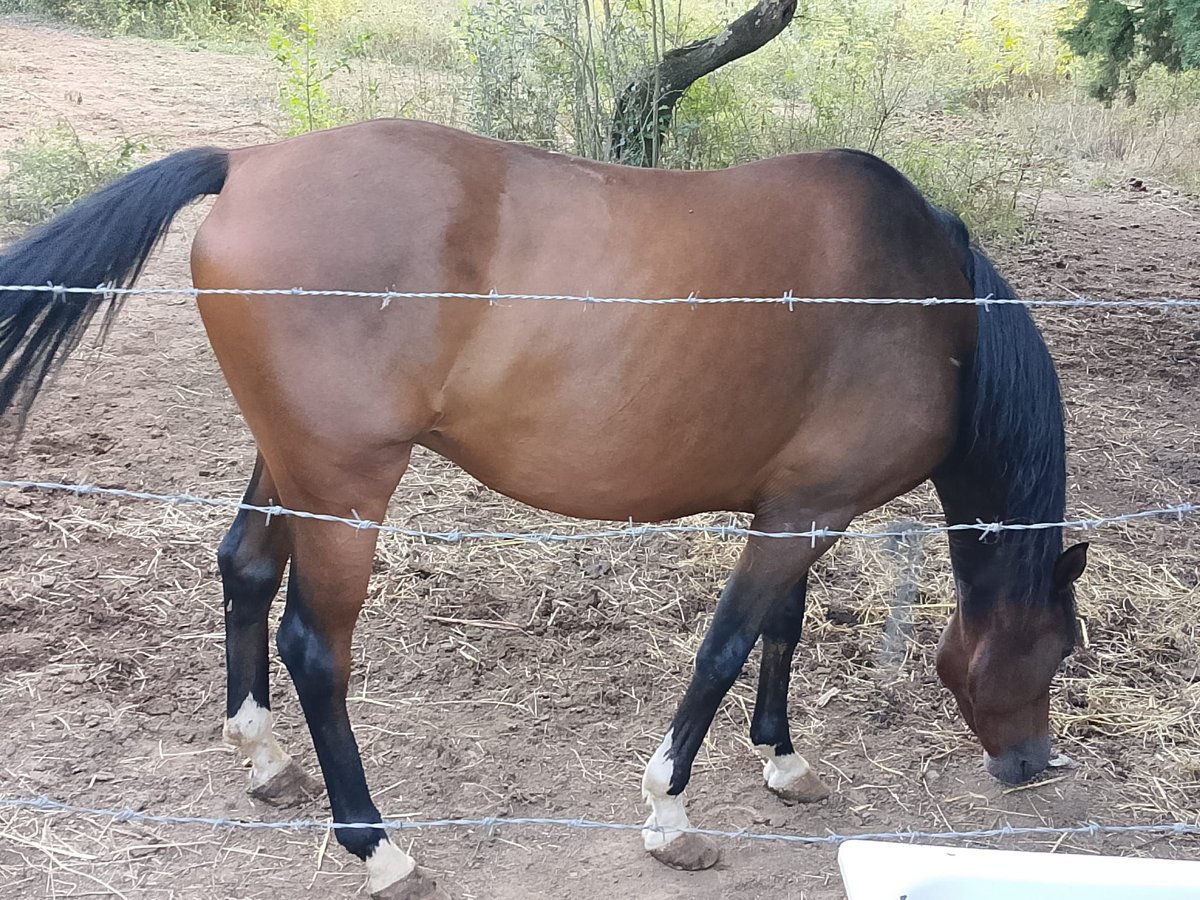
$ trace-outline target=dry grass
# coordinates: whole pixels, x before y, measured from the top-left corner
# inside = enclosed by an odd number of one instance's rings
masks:
[[[1082,91],[1064,91],[1056,96],[1035,100],[1021,99],[1005,104],[998,117],[1007,131],[1025,136],[1040,153],[1062,162],[1068,180],[1107,186],[1135,178],[1151,183],[1170,194],[1181,190],[1194,195],[1200,190],[1200,120],[1195,103],[1187,98],[1196,90],[1195,81],[1185,77],[1176,86],[1168,79],[1153,79],[1146,96],[1133,107],[1120,102],[1109,108],[1082,96]]]
[[[490,813],[585,815],[635,820],[639,771],[666,723],[669,706],[681,693],[716,594],[737,553],[737,543],[701,536],[606,542],[585,547],[529,544],[426,546],[386,536],[358,640],[359,665],[350,705],[378,801],[388,814],[420,816]],[[906,562],[880,542],[844,541],[817,567],[793,694],[796,743],[819,752],[824,773],[851,802],[838,830],[884,827],[990,827],[999,822],[1034,824],[1053,814],[1053,803],[1022,812],[1019,794],[946,790],[965,756],[973,766],[974,746],[930,674],[933,638],[953,601],[944,540],[923,543],[916,605],[897,611],[893,600],[907,589]],[[1200,750],[1200,689],[1196,680],[1200,589],[1180,581],[1177,546],[1189,526],[1165,524],[1149,544],[1170,549],[1150,555],[1140,528],[1107,530],[1079,597],[1088,640],[1058,681],[1052,718],[1060,746],[1084,768],[1052,776],[1033,789],[1043,794],[1083,777],[1118,791],[1114,803],[1094,816],[1121,822],[1194,821]],[[116,604],[121,643],[139,648],[129,658],[86,643],[86,631],[37,668],[4,679],[0,705],[23,708],[20,696],[93,695],[74,715],[48,704],[30,724],[58,754],[71,755],[97,734],[121,747],[133,734],[127,723],[138,711],[187,719],[197,698],[161,690],[179,658],[206,661],[205,692],[218,693],[219,630],[220,610],[208,558],[225,525],[224,516],[145,505],[37,498],[34,509],[3,510],[12,525],[50,527],[63,547],[115,543],[130,555],[126,572],[97,572],[56,553],[3,580],[9,591],[34,594],[47,608],[144,588],[135,621]],[[299,862],[353,884],[358,875],[314,836],[271,836],[269,852],[255,838],[185,829],[109,827],[13,811],[3,818],[4,860],[16,884],[36,882],[51,897],[67,883],[121,895],[159,885],[140,855],[150,845],[156,863],[175,873],[234,855],[268,885],[271,871]],[[518,530],[567,527],[491,493],[441,460],[427,455],[418,459],[393,509],[397,522],[433,529],[461,526]],[[222,803],[234,759],[209,738],[184,745],[175,734],[155,750],[122,756],[76,791],[84,801],[107,782],[129,798],[129,782],[169,783],[182,769],[199,767],[211,784],[186,802],[172,791],[131,803],[156,809],[205,814]],[[696,784],[717,784],[755,769],[747,734],[755,674],[753,665],[732,692],[697,763]],[[541,770],[566,754],[572,797],[553,784],[495,781],[495,766],[526,741],[520,763]],[[781,828],[786,821],[735,801],[704,798],[700,821],[716,826]],[[923,490],[868,518],[868,528],[934,514],[932,496]],[[582,839],[515,832],[502,836],[533,854]],[[21,774],[9,791],[62,794],[64,786]],[[290,745],[307,747],[291,700],[282,705]],[[909,622],[915,641],[888,642],[885,626],[898,617]],[[425,836],[423,846],[456,847],[463,837]],[[203,696],[200,706],[212,715],[216,699]]]

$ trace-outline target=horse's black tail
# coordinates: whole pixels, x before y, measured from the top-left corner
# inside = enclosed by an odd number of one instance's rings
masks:
[[[1033,521],[1061,521],[1065,504],[1065,449],[1064,420],[1059,382],[1051,355],[1028,309],[1021,304],[1002,303],[977,306],[977,336],[973,362],[964,372],[957,461],[976,471],[986,471],[1004,485],[1006,496],[1002,498],[1005,518]],[[948,212],[936,211],[958,255],[961,268],[976,299],[1014,300],[1017,295],[979,248],[972,244],[963,222]]]
[[[179,152],[135,171],[90,196],[0,252],[0,286],[28,286],[36,289],[0,292],[0,416],[14,415],[20,425],[47,377],[65,361],[106,299],[104,290],[87,293],[55,293],[40,286],[96,288],[100,286],[129,287],[134,283],[150,254],[180,210],[198,197],[221,192],[228,173],[228,152],[208,147]],[[121,305],[120,298],[110,299],[104,322],[106,328]]]

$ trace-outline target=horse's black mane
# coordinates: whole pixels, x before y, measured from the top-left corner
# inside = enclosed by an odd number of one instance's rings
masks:
[[[978,335],[974,358],[964,378],[958,446],[935,480],[950,522],[1000,521],[1011,524],[1062,522],[1065,511],[1065,436],[1060,386],[1051,356],[1026,306],[1005,304],[978,306]],[[1005,597],[1038,604],[1050,600],[1052,568],[1062,545],[1062,528],[1053,527],[1033,530],[1007,530],[984,536],[975,531],[951,533],[951,546],[957,568],[990,567],[1003,574]],[[942,210],[934,210],[959,254],[960,263],[976,298],[1016,299],[1016,294],[979,249],[970,244],[969,234],[958,217]],[[1000,598],[997,592],[984,589],[974,592],[982,604]]]

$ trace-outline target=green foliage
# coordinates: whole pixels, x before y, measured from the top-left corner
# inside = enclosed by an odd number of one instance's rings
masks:
[[[31,13],[113,33],[179,39],[225,38],[258,26],[271,12],[271,0],[0,0],[0,12],[18,12]]]
[[[488,0],[463,5],[458,28],[469,68],[471,102],[468,125],[479,132],[504,139],[562,148],[593,159],[605,156],[607,132],[615,99],[635,75],[651,61],[652,46],[647,31],[641,26],[646,14],[635,1],[606,4],[605,11],[593,10],[592,4],[568,0]]]
[[[342,124],[355,118],[349,110],[331,97],[327,85],[339,72],[352,73],[352,62],[364,58],[371,38],[369,33],[360,33],[350,45],[332,59],[327,59],[319,52],[319,26],[308,11],[304,11],[296,25],[296,36],[292,37],[279,30],[271,35],[269,45],[275,61],[284,74],[284,81],[279,90],[279,102],[288,124],[288,134],[297,134]],[[378,91],[377,83],[372,82],[366,88],[368,97],[373,97]]]
[[[1178,51],[1182,65],[1188,69],[1200,69],[1200,4],[1194,0],[1176,0],[1172,5],[1173,21],[1172,35]]]
[[[980,233],[1014,230],[1045,181],[1069,168],[1086,178],[1160,177],[1177,186],[1200,187],[1200,67],[1200,22],[1200,0],[1137,0],[1141,6],[1109,0],[1072,0],[1052,4],[1023,0],[809,0],[788,29],[767,47],[695,83],[679,103],[659,163],[676,168],[714,168],[791,151],[843,146],[870,150],[894,163],[935,199],[957,208]],[[613,106],[628,84],[665,49],[710,36],[749,5],[725,0],[254,0],[0,0],[0,11],[29,10],[112,31],[188,39],[217,37],[269,45],[282,85],[279,98],[286,130],[293,133],[384,114],[411,115],[596,158],[605,158]],[[1137,80],[1137,99],[1111,108],[1086,101],[1079,85],[1104,74],[1105,57],[1059,39],[1059,31],[1075,26],[1129,61],[1113,70],[1118,86]]]
[[[1010,231],[1019,226],[1018,194],[1041,186],[1046,160],[1027,145],[970,122],[1013,100],[1053,89],[1061,67],[1051,17],[1020,3],[1004,0],[966,9],[930,0],[912,0],[901,7],[887,0],[824,0],[763,49],[696,82],[682,98],[659,161],[674,168],[715,168],[781,153],[832,146],[851,146],[877,153],[899,166],[933,197],[956,208],[975,229]],[[468,125],[481,132],[602,158],[613,101],[635,75],[653,60],[654,35],[665,33],[667,47],[717,33],[728,10],[719,17],[654,21],[651,3],[610,3],[611,16],[592,19],[572,12],[582,6],[574,0],[491,0],[464,8],[461,31],[470,64],[471,102]],[[955,130],[942,129],[947,116],[955,117]]]
[[[992,236],[1017,234],[1026,223],[1029,212],[1020,205],[1026,193],[1035,201],[1050,178],[1051,164],[1027,138],[1024,142],[1004,134],[977,134],[970,120],[948,119],[949,128],[943,137],[915,135],[894,147],[884,148],[881,155],[903,172],[935,202],[960,214],[974,233]]]
[[[47,220],[81,197],[96,190],[132,170],[139,153],[145,150],[144,144],[124,139],[111,146],[82,141],[72,128],[65,124],[29,132],[2,154],[8,172],[0,180],[0,231],[21,232]]]
[[[1096,66],[1090,86],[1090,94],[1108,104],[1122,94],[1130,101],[1136,99],[1138,81],[1152,65],[1160,65],[1171,73],[1200,68],[1200,0],[1146,0],[1136,7],[1120,0],[1088,0],[1074,23],[1062,30],[1061,35],[1066,44],[1076,53],[1095,62]]]
[[[557,75],[558,54],[551,49],[551,38],[542,28],[545,19],[543,3],[530,7],[519,0],[494,0],[473,7],[464,4],[462,35],[472,76],[472,126],[481,133],[508,140],[516,140],[553,146],[557,143],[559,111],[563,101],[562,84]]]

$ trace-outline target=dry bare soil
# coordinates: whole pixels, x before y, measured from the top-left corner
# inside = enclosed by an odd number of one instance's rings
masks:
[[[886,644],[883,625],[903,580],[901,567],[877,542],[845,541],[817,570],[792,693],[796,740],[836,790],[817,807],[786,807],[764,791],[746,732],[756,667],[751,664],[719,715],[688,794],[698,826],[808,833],[1116,822],[1196,821],[1200,784],[1200,534],[1195,521],[1122,526],[1097,533],[1079,601],[1088,639],[1057,680],[1052,713],[1057,747],[1081,765],[1007,791],[983,774],[979,752],[932,672],[932,650],[952,597],[943,541],[925,544],[911,643]],[[664,730],[737,544],[711,538],[666,538],[569,546],[428,546],[386,539],[357,643],[351,710],[377,802],[390,817],[509,815],[574,816],[640,822],[640,768]],[[223,713],[221,606],[213,554],[228,517],[213,511],[10,491],[0,499],[0,796],[49,796],[89,806],[262,820],[328,815],[322,801],[285,813],[256,805],[244,795],[244,769],[219,739]],[[190,301],[136,300],[102,349],[82,353],[45,397],[0,476],[78,480],[171,492],[237,496],[249,474],[253,448],[212,358]],[[1072,512],[1118,513],[1200,498],[1200,313],[1065,311],[1039,315],[1061,367],[1069,411]],[[66,118],[86,137],[149,136],[162,151],[198,143],[249,143],[271,138],[271,75],[256,60],[0,23],[0,148],[34,125]],[[249,832],[138,824],[0,808],[0,897],[261,898],[354,896],[363,890],[363,872],[324,832]],[[720,897],[841,898],[833,850],[727,841],[722,866],[699,875],[666,871],[645,857],[634,834],[530,829],[414,832],[415,853],[464,897]],[[994,254],[1000,269],[1028,296],[1200,296],[1200,211],[1157,193],[1075,191],[1045,196],[1038,239]],[[417,460],[391,508],[397,522],[422,527],[571,528],[504,500],[427,453]],[[1008,845],[1200,858],[1197,840],[1009,840]],[[204,209],[183,215],[142,283],[186,285],[188,240]],[[316,765],[287,676],[277,667],[274,690],[283,740],[313,770]],[[916,491],[864,524],[936,514],[928,491]]]

